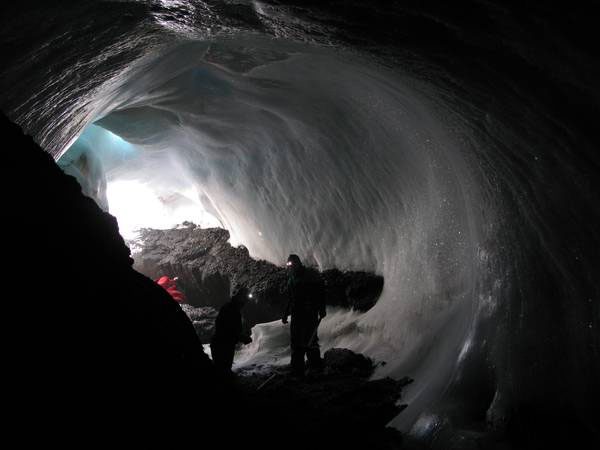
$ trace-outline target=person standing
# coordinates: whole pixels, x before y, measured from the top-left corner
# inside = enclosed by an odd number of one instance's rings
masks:
[[[325,290],[321,279],[318,274],[306,269],[297,255],[291,254],[287,259],[288,279],[287,287],[288,301],[281,321],[287,325],[289,315],[291,315],[290,333],[291,337],[291,365],[293,374],[300,377],[304,375],[306,357],[309,368],[320,369],[323,363],[320,354],[317,332],[319,324],[326,314],[325,301]]]
[[[240,287],[232,297],[229,302],[222,306],[217,316],[215,326],[215,331],[210,344],[212,358],[215,365],[224,375],[232,375],[231,369],[234,357],[235,347],[239,341],[246,344],[251,342],[251,338],[243,332],[242,318],[241,311],[244,306],[251,295],[246,288]]]

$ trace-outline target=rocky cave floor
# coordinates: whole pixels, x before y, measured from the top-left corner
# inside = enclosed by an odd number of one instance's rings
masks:
[[[407,377],[399,380],[388,378],[369,380],[376,366],[369,358],[346,349],[330,349],[323,355],[324,369],[317,371],[308,370],[304,378],[293,377],[288,366],[252,366],[238,370],[232,381],[235,396],[249,409],[238,420],[263,423],[262,415],[267,412],[270,431],[276,429],[284,435],[287,443],[303,447],[307,445],[318,448],[332,445],[336,448],[394,449],[402,446],[402,437],[399,432],[385,425],[406,407],[399,403],[403,387],[414,381]]]

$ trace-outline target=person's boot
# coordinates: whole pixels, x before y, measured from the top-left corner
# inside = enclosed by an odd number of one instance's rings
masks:
[[[299,365],[298,361],[293,361],[293,364],[290,365],[290,372],[289,376],[291,380],[298,381],[303,380],[305,375],[305,370],[303,362]]]
[[[305,376],[305,368],[304,361],[302,360],[295,359],[292,364],[291,367],[291,379],[296,380],[296,381],[303,380]]]
[[[297,349],[292,349],[291,360],[291,372],[292,370],[291,377],[293,379],[303,379],[305,370],[304,355],[304,351]]]

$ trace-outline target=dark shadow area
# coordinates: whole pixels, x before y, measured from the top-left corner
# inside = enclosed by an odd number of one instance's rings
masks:
[[[212,362],[204,353],[192,325],[184,313],[165,290],[133,269],[129,252],[118,232],[116,220],[101,210],[93,200],[83,196],[75,179],[64,174],[49,155],[2,115],[1,130],[5,141],[11,143],[10,150],[5,152],[8,166],[12,168],[5,179],[15,190],[5,205],[14,219],[14,232],[3,248],[14,269],[3,313],[9,345],[4,360],[9,390],[6,405],[12,412],[11,418],[18,428],[35,427],[40,434],[23,434],[29,438],[76,440],[79,433],[106,435],[121,428],[135,434],[135,423],[165,431],[172,424],[173,412],[196,408],[181,384],[187,381],[209,387],[203,397],[204,407],[197,411],[193,421],[208,421],[216,415],[207,411],[223,397],[221,382],[215,377]]]
[[[393,449],[402,447],[402,435],[396,430],[384,426],[403,409],[404,405],[397,406],[403,387],[413,381],[406,377],[398,381],[388,378],[368,381],[375,367],[370,359],[346,349],[331,349],[324,354],[324,367],[322,371],[309,371],[304,379],[290,378],[289,367],[251,367],[239,372],[234,387],[248,404],[256,408],[273,412],[276,421],[273,425],[286,435],[284,446],[291,444],[306,448],[352,448]]]

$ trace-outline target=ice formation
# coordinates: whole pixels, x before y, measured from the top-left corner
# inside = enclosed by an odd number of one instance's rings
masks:
[[[146,2],[116,2],[102,17],[102,34],[78,47],[58,38],[39,49],[56,59],[55,78],[35,69],[38,55],[33,50],[9,68],[3,80],[13,80],[2,107],[82,182],[85,192],[109,208],[124,197],[110,189],[130,183],[150,189],[149,202],[164,198],[153,217],[193,207],[202,220],[228,228],[234,244],[244,244],[253,256],[281,264],[292,251],[314,266],[372,270],[386,277],[384,291],[378,304],[365,314],[332,310],[321,330],[323,346],[345,346],[387,363],[378,366],[375,376],[409,376],[416,381],[405,390],[408,407],[392,424],[417,436],[430,435],[442,426],[469,427],[473,417],[498,425],[522,406],[556,404],[585,421],[594,406],[589,399],[596,388],[598,340],[597,275],[597,156],[593,118],[597,116],[597,73],[586,62],[589,55],[561,31],[562,13],[554,16],[539,11],[538,34],[530,32],[498,2],[482,2],[468,15],[433,9],[371,8],[372,17],[397,21],[406,35],[357,23],[343,11],[312,13],[288,2],[218,2],[158,2],[146,10]],[[280,353],[285,327],[272,322],[255,328],[256,340],[241,356],[240,363],[263,360]],[[75,12],[63,34],[79,36]],[[123,223],[130,208],[118,214]]]
[[[384,275],[386,282],[379,305],[365,315],[339,314],[322,325],[323,342],[331,340],[386,362],[375,376],[413,376],[417,381],[412,390],[422,390],[419,379],[429,387],[445,384],[456,369],[457,359],[474,321],[478,300],[476,288],[482,228],[486,226],[474,214],[480,194],[461,144],[451,134],[434,105],[411,81],[357,57],[276,41],[254,40],[243,53],[253,64],[242,71],[207,61],[212,46],[207,42],[181,44],[143,66],[127,80],[128,89],[119,91],[119,96],[91,127],[102,127],[134,149],[135,156],[125,159],[98,144],[98,150],[110,155],[105,159],[110,208],[126,199],[111,193],[111,187],[137,182],[172,195],[185,190],[198,193],[189,200],[197,202],[200,212],[210,211],[232,234],[232,242],[246,245],[253,256],[280,264],[291,251],[322,268],[368,269]],[[146,196],[129,186],[134,201],[115,215],[130,230],[128,218],[140,218],[135,205],[154,210],[143,203]],[[269,326],[256,331],[269,342],[281,332]],[[216,43],[222,53],[228,52],[227,43]],[[62,156],[68,157],[79,141]],[[434,341],[444,344],[432,350]]]

